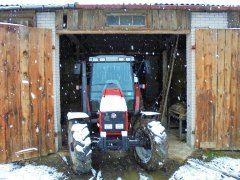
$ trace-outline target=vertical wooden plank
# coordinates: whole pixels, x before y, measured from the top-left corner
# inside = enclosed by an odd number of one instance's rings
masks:
[[[236,130],[237,136],[236,147],[239,151],[240,147],[240,88],[239,90],[240,84],[240,30],[234,30],[234,31],[237,35],[237,41],[236,41],[238,49],[237,47],[237,88],[238,86],[237,91],[237,119],[236,117],[237,121],[237,126]],[[239,14],[239,19],[240,17],[240,12]]]
[[[217,95],[218,101],[216,109],[217,109],[216,126],[213,128],[217,130],[216,136],[217,144],[217,148],[220,149],[224,146],[223,140],[225,132],[224,127],[225,129],[224,124],[226,121],[226,98],[227,98],[225,94],[226,93],[225,88],[225,75],[226,77],[225,70],[225,54],[224,50],[226,46],[225,41],[225,30],[218,30],[218,45],[217,43],[218,51],[217,56],[218,68],[218,72],[217,76],[218,76],[217,82],[218,86],[218,93]]]
[[[29,33],[29,44],[31,44],[29,47],[29,65],[28,63],[29,68],[29,72],[30,90],[29,88],[30,94],[30,115],[32,123],[31,122],[32,138],[32,146],[33,148],[37,148],[37,152],[32,152],[32,156],[35,157],[40,155],[40,137],[39,139],[40,133],[39,134],[40,128],[39,120],[40,122],[39,113],[39,105],[38,100],[39,102],[38,90],[39,92],[38,85],[39,81],[38,80],[39,75],[38,70],[39,55],[38,57],[39,44],[38,31],[36,28],[32,28]]]
[[[233,30],[232,37],[232,51],[231,55],[232,59],[231,66],[231,90],[230,97],[231,105],[230,103],[231,111],[231,141],[230,139],[231,146],[232,148],[236,148],[237,140],[238,142],[236,129],[237,125],[237,88],[237,67],[238,55],[237,57],[238,51],[238,42],[235,40],[238,39],[237,32],[236,34]]]
[[[99,29],[103,30],[105,26],[106,18],[105,14],[104,14],[103,10],[97,10],[96,13],[97,11],[97,15],[95,17],[95,22],[96,30],[101,30]]]
[[[63,10],[60,10],[56,11],[56,24],[55,25],[57,30],[62,30],[63,28]]]
[[[171,22],[172,18],[171,10],[165,10],[165,14],[164,21],[165,19],[164,26],[164,30],[169,30],[172,25],[168,22]]]
[[[225,92],[224,94],[221,93],[222,96],[223,94],[223,100],[224,98],[223,102],[225,110],[225,122],[222,122],[222,125],[220,126],[224,127],[225,135],[222,140],[223,144],[226,148],[231,148],[230,145],[230,130],[231,116],[230,101],[231,83],[231,58],[232,40],[232,30],[225,30],[225,45],[224,49],[225,53],[224,75],[225,79],[224,77],[225,83],[224,81],[225,86],[224,90]],[[222,129],[219,128],[219,135],[218,139],[220,142],[221,138],[220,132],[222,132]]]
[[[98,23],[96,25],[96,29],[104,29],[105,27],[106,17],[103,10],[98,10],[98,19],[96,23]]]
[[[185,27],[185,17],[186,19],[185,14],[183,11],[177,10],[176,11],[176,28],[179,29],[185,29],[182,27]]]
[[[100,26],[100,11],[99,10],[95,10],[94,13],[94,23],[95,21],[94,28],[96,30],[100,30],[101,29]]]
[[[40,30],[39,28],[38,33],[38,40],[39,44],[38,55],[38,68],[39,72],[38,83],[38,94],[39,100],[38,98],[39,108],[39,117],[40,123],[39,121],[40,127],[40,145],[41,155],[45,155],[47,154],[46,139],[46,129],[47,125],[46,123],[47,119],[46,108],[46,93],[45,74],[45,67],[44,48],[44,34],[45,30],[44,29]]]
[[[21,92],[21,100],[22,120],[22,133],[23,149],[28,149],[32,147],[31,141],[32,139],[32,131],[31,124],[32,122],[30,118],[30,100],[29,83],[30,85],[29,78],[29,46],[31,46],[30,42],[29,41],[29,28],[27,27],[21,27],[20,30],[20,40],[21,44],[20,49],[20,72]],[[25,152],[27,153],[24,153],[24,158],[30,158],[31,154],[29,152]]]
[[[78,26],[78,10],[69,10],[67,14],[68,28],[70,30],[77,30]]]
[[[0,163],[4,163],[7,162],[7,157],[6,134],[6,124],[7,126],[6,119],[7,121],[6,117],[8,110],[7,91],[8,93],[7,86],[7,79],[6,58],[6,28],[0,26],[0,107],[1,105],[0,112],[0,153]]]
[[[94,11],[96,10],[88,10],[87,17],[88,21],[87,25],[87,29],[92,30],[94,30],[95,25],[94,18]]]
[[[152,29],[155,30],[159,28],[159,18],[158,11],[160,10],[154,10],[150,11],[152,12]]]
[[[190,17],[189,12],[178,10],[174,11],[176,12],[176,27],[174,28],[179,29],[185,30],[190,29],[189,25],[189,21]]]
[[[7,50],[6,54],[7,54],[6,58],[7,68],[7,73],[8,95],[7,94],[8,100],[8,111],[7,118],[6,135],[7,136],[6,138],[7,156],[8,156],[7,161],[11,162],[12,160],[12,149],[13,139],[11,138],[12,132],[11,134],[10,128],[12,128],[13,124],[12,126],[13,120],[12,121],[13,116],[13,112],[11,102],[13,101],[12,94],[11,96],[12,92],[11,91],[15,88],[13,87],[12,86],[12,79],[15,79],[11,77],[14,74],[9,72],[13,71],[12,70],[11,53],[11,51],[13,47],[10,46],[12,46],[11,39],[11,30],[10,32],[8,27],[7,29],[6,36],[7,46]]]
[[[224,56],[223,49],[221,46],[219,49],[219,42],[224,44],[221,44],[223,47],[224,45],[225,36],[221,37],[223,36],[219,35],[218,30],[214,30],[211,36],[212,44],[212,49],[209,50],[212,52],[212,59],[211,57],[212,65],[212,74],[211,76],[212,80],[210,105],[210,113],[211,111],[210,118],[210,130],[209,128],[210,137],[209,142],[215,142],[216,145],[217,137],[217,127],[218,121],[219,121],[217,117],[218,113],[217,109],[218,105],[218,64],[222,59],[223,57],[223,63],[224,61]]]
[[[176,15],[177,15],[175,10],[170,10],[169,18],[170,18],[168,22],[169,26],[169,29],[172,30],[176,30],[177,28],[177,19]]]
[[[82,22],[82,29],[84,30],[88,29],[88,10],[84,10],[86,9],[82,10],[82,14],[83,16],[82,19],[83,17]]]
[[[45,72],[46,78],[45,76],[46,84],[46,97],[47,105],[46,103],[47,115],[47,127],[46,125],[47,131],[46,129],[47,137],[47,147],[48,153],[53,153],[55,150],[54,124],[53,102],[53,83],[52,64],[52,34],[51,30],[45,30],[44,39],[44,43],[45,63]]]
[[[203,127],[202,124],[203,124],[205,120],[205,115],[204,117],[205,111],[204,101],[205,95],[205,88],[204,77],[205,73],[204,58],[204,35],[203,30],[196,30],[196,34],[195,32],[196,38],[196,139],[195,146],[196,148],[200,148],[200,143],[202,140]]]
[[[204,121],[202,124],[202,131],[203,129],[202,138],[202,142],[208,142],[208,131],[209,125],[208,127],[209,119],[209,103],[210,83],[209,79],[210,75],[211,65],[210,56],[211,56],[209,51],[208,50],[210,43],[209,40],[210,32],[208,31],[203,31],[204,35],[204,42],[203,46],[208,48],[204,48],[204,74],[205,72],[204,81],[204,88],[205,86],[204,92],[204,96],[203,100],[205,112],[204,115]]]
[[[7,127],[9,134],[10,137],[9,142],[9,151],[10,161],[15,161],[22,158],[20,154],[18,157],[15,153],[22,149],[22,139],[21,124],[22,124],[20,111],[21,109],[21,97],[20,92],[21,94],[20,78],[19,74],[20,70],[19,59],[19,36],[18,32],[19,28],[14,26],[12,26],[8,28],[7,37],[8,46],[7,47],[8,75],[8,92],[9,112],[8,127]]]
[[[159,27],[161,30],[165,28],[165,21],[166,23],[165,18],[166,14],[165,16],[165,10],[159,10],[159,26],[161,27]]]
[[[79,30],[83,30],[83,10],[79,10],[78,13],[78,26]]]
[[[14,160],[18,160],[23,159],[23,157],[22,155],[17,153],[19,151],[23,149],[22,129],[22,116],[21,97],[21,86],[20,67],[20,49],[21,45],[20,36],[21,27],[16,27],[16,31],[14,31],[15,35],[14,34],[15,38],[11,41],[15,44],[16,44],[16,59],[12,60],[14,61],[14,65],[13,67],[15,70],[15,88],[16,86],[15,93],[16,91],[15,97],[15,101],[14,112],[15,116],[14,117],[16,125],[17,124],[16,126],[17,128],[13,130],[18,133],[15,134],[16,138],[15,145],[17,141],[17,144],[14,151],[16,159]]]

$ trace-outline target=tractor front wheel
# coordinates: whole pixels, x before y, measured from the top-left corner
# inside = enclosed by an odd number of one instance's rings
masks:
[[[92,168],[91,163],[92,165],[92,155],[91,142],[90,135],[87,124],[74,123],[74,125],[72,121],[69,121],[68,126],[68,143],[70,155],[70,161],[72,165],[73,170],[78,174],[81,174],[90,172]]]
[[[134,155],[136,160],[144,169],[149,170],[156,170],[162,168],[167,158],[168,154],[168,149],[167,136],[164,128],[159,121],[151,120],[143,120],[146,122],[137,126],[135,129],[134,136],[135,134],[135,139],[139,140],[143,145],[142,147],[135,147],[134,151]]]

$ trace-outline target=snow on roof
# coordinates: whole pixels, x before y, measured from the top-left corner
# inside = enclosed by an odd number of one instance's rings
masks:
[[[45,6],[49,7],[54,6],[61,6],[78,4],[81,5],[133,5],[183,5],[193,5],[200,6],[198,5],[205,6],[240,6],[240,1],[236,0],[221,1],[217,0],[210,0],[212,1],[206,0],[157,0],[106,0],[100,0],[102,1],[92,0],[85,1],[77,0],[49,0],[45,1],[33,0],[11,0],[9,3],[9,0],[1,0],[0,4],[0,8],[2,6],[31,6]]]
[[[160,1],[152,0],[121,0],[123,1],[117,0],[103,0],[99,1],[93,0],[84,1],[78,0],[49,0],[45,1],[33,0],[11,0],[9,3],[9,0],[0,0],[0,10],[19,10],[23,9],[27,10],[38,9],[44,10],[45,9],[85,9],[122,9],[124,8],[133,9],[179,9],[193,11],[206,11],[204,10],[213,11],[240,11],[240,1],[234,0],[223,1],[215,0],[197,0],[199,1],[191,0],[159,0]]]

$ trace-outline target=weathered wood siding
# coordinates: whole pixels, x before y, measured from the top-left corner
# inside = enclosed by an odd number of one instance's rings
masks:
[[[240,30],[215,30],[197,30],[196,33],[196,144],[196,148],[210,148],[226,150],[240,150],[240,82]]]
[[[35,27],[36,25],[36,12],[32,10],[27,10],[23,11],[17,10],[14,10],[10,11],[4,11],[0,12],[0,22],[10,23],[19,24],[31,27]]]
[[[75,30],[98,31],[102,30],[107,31],[119,30],[126,31],[133,30],[131,31],[148,30],[153,30],[151,31],[158,30],[173,31],[188,30],[190,29],[189,22],[190,13],[186,11],[176,10],[125,10],[127,11],[121,10],[112,10],[90,9],[81,9],[77,10],[60,10],[56,11],[56,30],[69,30],[73,31]],[[111,14],[118,14],[125,15],[123,14],[132,15],[142,15],[146,16],[146,26],[142,27],[126,26],[108,27],[106,24],[106,16]],[[67,24],[63,21],[67,19]]]
[[[51,31],[49,30],[33,28],[12,26],[0,25],[0,107],[0,159],[0,163],[9,162],[48,154],[55,151],[54,136],[53,100],[52,77],[52,44]],[[21,152],[21,150],[26,150],[26,152]],[[28,148],[34,148],[32,150]]]
[[[231,28],[240,28],[240,12],[228,12],[228,27]]]

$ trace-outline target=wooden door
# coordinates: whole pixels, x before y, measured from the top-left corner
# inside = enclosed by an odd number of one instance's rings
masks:
[[[196,148],[210,148],[224,150],[240,150],[240,30],[228,29],[224,30],[212,29],[206,30],[196,30],[196,142],[195,144]]]
[[[15,161],[23,159],[46,155],[55,151],[54,134],[53,100],[52,73],[52,34],[51,30],[9,25],[0,25],[0,163],[3,163]]]

